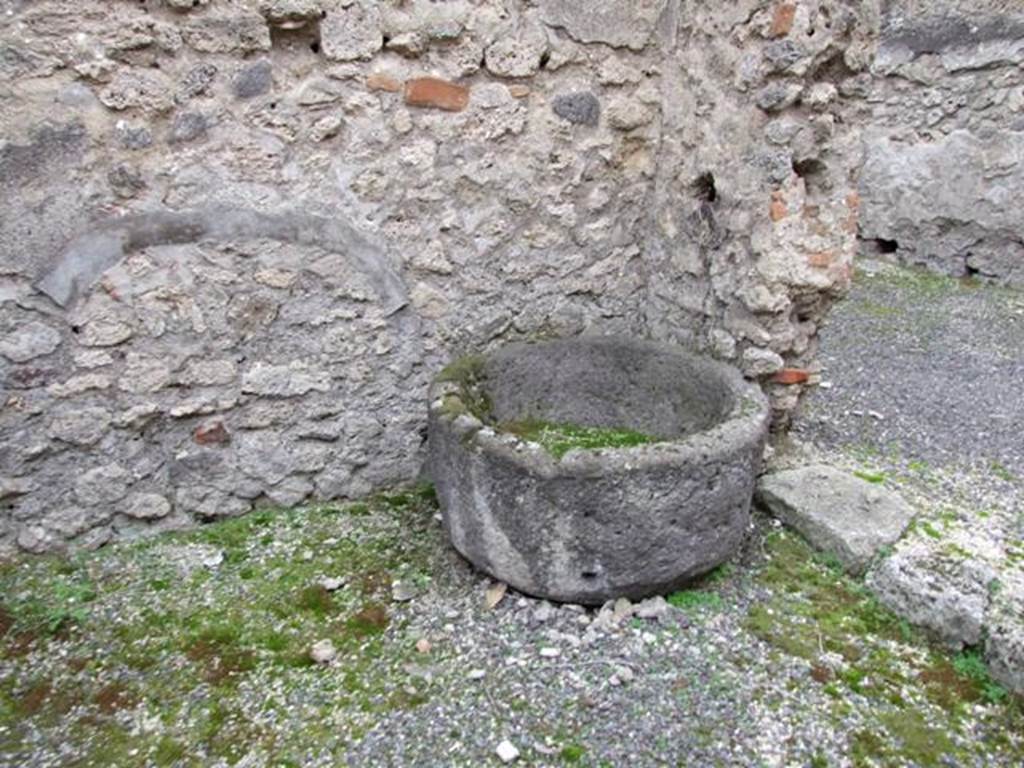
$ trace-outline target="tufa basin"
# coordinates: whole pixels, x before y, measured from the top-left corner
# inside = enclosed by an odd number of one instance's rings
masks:
[[[525,593],[559,601],[593,604],[621,596],[639,598],[669,591],[720,564],[738,548],[747,527],[753,488],[769,426],[769,406],[762,392],[732,367],[662,344],[612,337],[586,337],[545,342],[512,344],[491,355],[459,359],[435,378],[430,393],[429,469],[436,487],[446,528],[456,549],[479,569]],[[613,447],[573,448],[575,435],[583,435],[592,445]]]

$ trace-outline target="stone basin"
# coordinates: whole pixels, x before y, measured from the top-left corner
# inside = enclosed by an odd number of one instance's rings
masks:
[[[748,526],[751,499],[769,425],[769,407],[762,391],[731,367],[669,345],[614,337],[584,337],[564,340],[512,344],[488,356],[458,359],[436,378],[430,390],[429,470],[435,483],[447,531],[455,548],[479,569],[525,593],[558,601],[593,604],[621,596],[635,599],[669,591],[716,567],[737,550]],[[632,430],[652,441],[623,447],[572,449],[560,454],[518,435],[513,425],[536,422]]]

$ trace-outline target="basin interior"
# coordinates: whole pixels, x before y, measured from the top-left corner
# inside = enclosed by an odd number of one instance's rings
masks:
[[[712,362],[662,345],[611,338],[593,338],[510,345],[486,359],[482,386],[490,403],[490,416],[497,424],[534,421],[598,428],[630,429],[660,440],[675,440],[707,429],[723,421],[734,407],[734,398],[722,368]]]

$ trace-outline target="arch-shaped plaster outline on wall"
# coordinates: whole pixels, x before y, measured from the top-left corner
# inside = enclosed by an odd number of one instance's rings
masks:
[[[347,256],[366,275],[381,301],[384,316],[393,315],[408,304],[408,293],[404,282],[391,265],[384,249],[341,218],[328,218],[291,210],[273,213],[265,213],[237,207],[215,207],[200,211],[159,211],[129,215],[106,222],[71,241],[47,272],[35,283],[35,287],[64,309],[91,288],[107,270],[118,263],[129,253],[152,246],[189,243],[205,240],[221,241],[244,238],[266,238],[281,242],[318,247]]]

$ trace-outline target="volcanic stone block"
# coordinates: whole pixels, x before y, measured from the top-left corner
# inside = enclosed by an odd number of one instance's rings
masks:
[[[509,346],[485,359],[459,361],[436,379],[431,389],[429,465],[441,504],[445,525],[456,549],[482,570],[524,592],[556,600],[592,604],[620,596],[639,598],[667,591],[717,566],[737,549],[748,525],[750,501],[768,427],[769,409],[762,392],[732,368],[669,346],[620,338],[596,337]],[[502,428],[523,419],[596,428],[625,428],[648,435],[656,442],[623,448],[573,449],[558,457]]]

